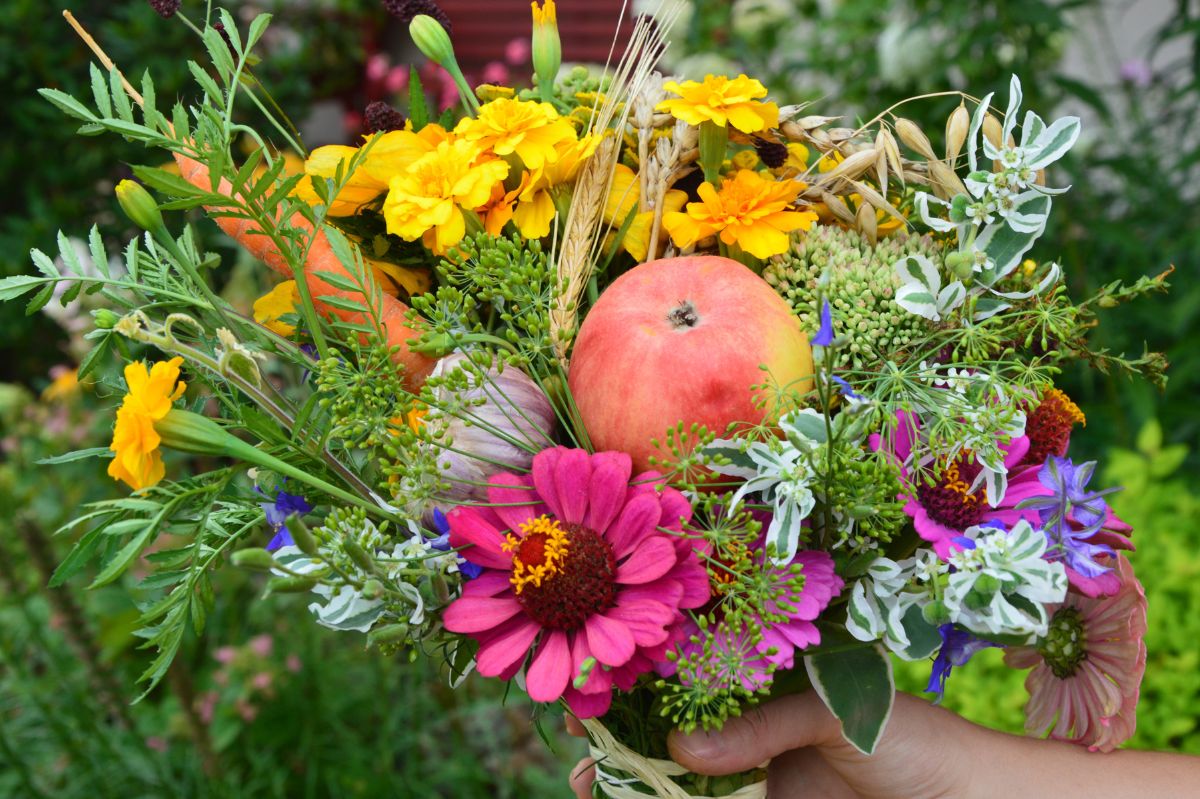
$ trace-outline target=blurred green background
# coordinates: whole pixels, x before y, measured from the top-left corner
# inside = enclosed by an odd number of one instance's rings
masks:
[[[192,637],[163,686],[134,706],[134,680],[148,660],[129,631],[139,598],[120,585],[89,593],[80,582],[52,591],[44,587],[73,533],[54,534],[81,504],[118,491],[90,460],[53,467],[35,465],[43,457],[105,442],[117,398],[56,378],[74,367],[91,322],[79,301],[28,317],[17,304],[0,309],[0,797],[374,796],[564,796],[564,774],[579,748],[557,734],[557,718],[545,721],[556,752],[537,739],[528,701],[501,697],[499,686],[471,681],[455,692],[425,665],[394,661],[364,650],[360,639],[316,627],[298,597],[258,602],[259,584],[231,568],[217,572],[217,608],[203,636]],[[1062,382],[1090,419],[1072,443],[1075,459],[1098,459],[1105,483],[1127,486],[1113,504],[1136,527],[1134,564],[1146,582],[1150,606],[1149,658],[1135,746],[1200,753],[1200,501],[1190,491],[1200,440],[1194,399],[1200,388],[1200,354],[1192,346],[1200,304],[1200,197],[1200,3],[1009,0],[1003,3],[855,0],[698,0],[687,4],[664,68],[697,79],[707,72],[746,72],[762,79],[782,102],[814,101],[812,112],[864,119],[906,97],[946,89],[1004,93],[1011,72],[1022,76],[1029,108],[1084,116],[1086,135],[1052,183],[1073,183],[1036,255],[1060,258],[1077,297],[1108,282],[1175,268],[1172,292],[1109,313],[1095,331],[1095,342],[1116,351],[1165,350],[1172,364],[1167,392],[1118,375],[1073,371]],[[26,272],[30,247],[54,251],[56,230],[82,237],[94,222],[113,246],[132,234],[112,201],[112,187],[134,163],[161,158],[110,138],[86,139],[34,92],[40,86],[86,92],[88,54],[49,4],[36,0],[0,3],[0,74],[8,96],[0,111],[0,157],[6,190],[0,198],[0,276]],[[353,138],[365,103],[397,92],[407,71],[402,32],[375,0],[222,3],[243,20],[264,9],[276,14],[258,73],[313,145]],[[80,1],[71,8],[128,73],[153,72],[161,95],[188,91],[185,57],[202,58],[199,43],[176,21],[163,21],[144,0]],[[946,705],[1001,730],[1020,730],[1023,674],[1006,670],[992,650],[953,674]],[[478,74],[520,76],[521,47],[498,41],[471,44],[495,55]],[[907,105],[904,111],[936,139],[955,103],[938,99]],[[257,289],[252,267],[234,260],[226,290],[245,300]],[[927,663],[900,669],[902,686],[919,691],[928,676]],[[598,5],[590,0],[559,0],[559,19]],[[197,19],[205,4],[192,0],[182,10]],[[527,14],[528,2],[511,0],[511,14]]]

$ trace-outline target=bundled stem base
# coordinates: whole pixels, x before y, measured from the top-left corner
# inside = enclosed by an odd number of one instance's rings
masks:
[[[673,761],[649,758],[639,754],[617,740],[609,730],[597,719],[582,719],[583,724],[588,733],[590,755],[595,761],[595,778],[601,794],[612,799],[645,799],[648,795],[665,799],[716,799],[710,796],[691,793],[686,784],[694,782],[699,777]],[[721,780],[731,781],[740,777],[747,782],[729,792],[721,791],[716,795],[724,799],[765,799],[767,787],[765,766],[750,772]]]

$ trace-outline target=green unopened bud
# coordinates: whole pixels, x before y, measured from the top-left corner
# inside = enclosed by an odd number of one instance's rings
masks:
[[[448,69],[450,64],[456,64],[452,43],[446,30],[437,20],[430,16],[418,13],[411,21],[409,27],[410,35],[414,43],[423,54],[432,61]]]
[[[385,588],[379,580],[372,578],[364,582],[362,592],[363,596],[368,599],[378,599],[382,598],[385,592]]]
[[[399,623],[372,629],[368,634],[367,643],[368,647],[375,647],[386,644],[402,643],[408,639],[409,633],[409,628],[407,624]]]
[[[533,21],[532,36],[532,61],[537,79],[540,94],[544,100],[550,101],[553,95],[553,87],[562,61],[561,44],[556,17],[556,8],[554,0],[546,0],[540,8],[537,2],[531,3]]]
[[[301,593],[311,591],[317,584],[317,580],[311,577],[299,576],[287,576],[283,577],[273,577],[267,582],[266,591],[267,595],[283,593]]]
[[[96,328],[101,329],[109,330],[114,328],[121,317],[110,309],[104,308],[93,311],[93,315]]]
[[[249,548],[236,551],[231,557],[231,561],[235,567],[260,571],[270,571],[276,564],[271,553],[262,548]]]
[[[351,538],[347,538],[343,543],[343,548],[347,556],[360,568],[367,572],[373,572],[375,567],[374,559],[368,554],[358,542]]]
[[[1108,295],[1103,295],[1097,300],[1097,304],[1102,308],[1109,309],[1117,307],[1119,304],[1118,300]]]
[[[699,137],[699,160],[706,181],[716,187],[719,181],[720,169],[725,159],[728,142],[728,129],[723,125],[719,125],[710,120],[706,120],[700,124]]]
[[[974,590],[986,595],[990,595],[994,594],[1001,589],[1003,584],[1000,579],[990,574],[981,574],[974,584]]]
[[[154,428],[161,438],[163,446],[180,451],[196,454],[215,456],[228,456],[233,454],[233,449],[242,442],[212,420],[192,412],[173,408],[164,418],[154,423]]]
[[[316,554],[318,550],[318,543],[298,513],[293,513],[285,518],[284,524],[298,549],[303,553],[311,556]]]
[[[147,190],[140,184],[132,180],[125,179],[120,181],[115,188],[115,192],[119,205],[130,220],[143,229],[149,231],[155,231],[162,227],[163,223],[162,216],[157,204]]]
[[[424,336],[418,343],[410,346],[410,351],[439,358],[447,355],[454,351],[456,345],[454,337],[447,333]]]

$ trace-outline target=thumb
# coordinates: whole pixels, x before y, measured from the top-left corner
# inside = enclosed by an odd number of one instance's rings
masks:
[[[784,752],[802,747],[841,743],[840,725],[816,694],[810,691],[803,694],[787,696],[751,709],[742,716],[729,719],[719,732],[697,732],[687,735],[673,730],[668,739],[668,747],[672,758],[681,765],[698,774],[713,775],[729,774],[754,768]]]

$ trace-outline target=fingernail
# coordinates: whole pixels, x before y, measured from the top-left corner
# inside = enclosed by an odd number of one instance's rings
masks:
[[[690,734],[684,734],[677,731],[671,734],[674,747],[679,753],[697,760],[710,759],[720,756],[725,750],[723,739],[719,734],[702,731],[697,731]]]

